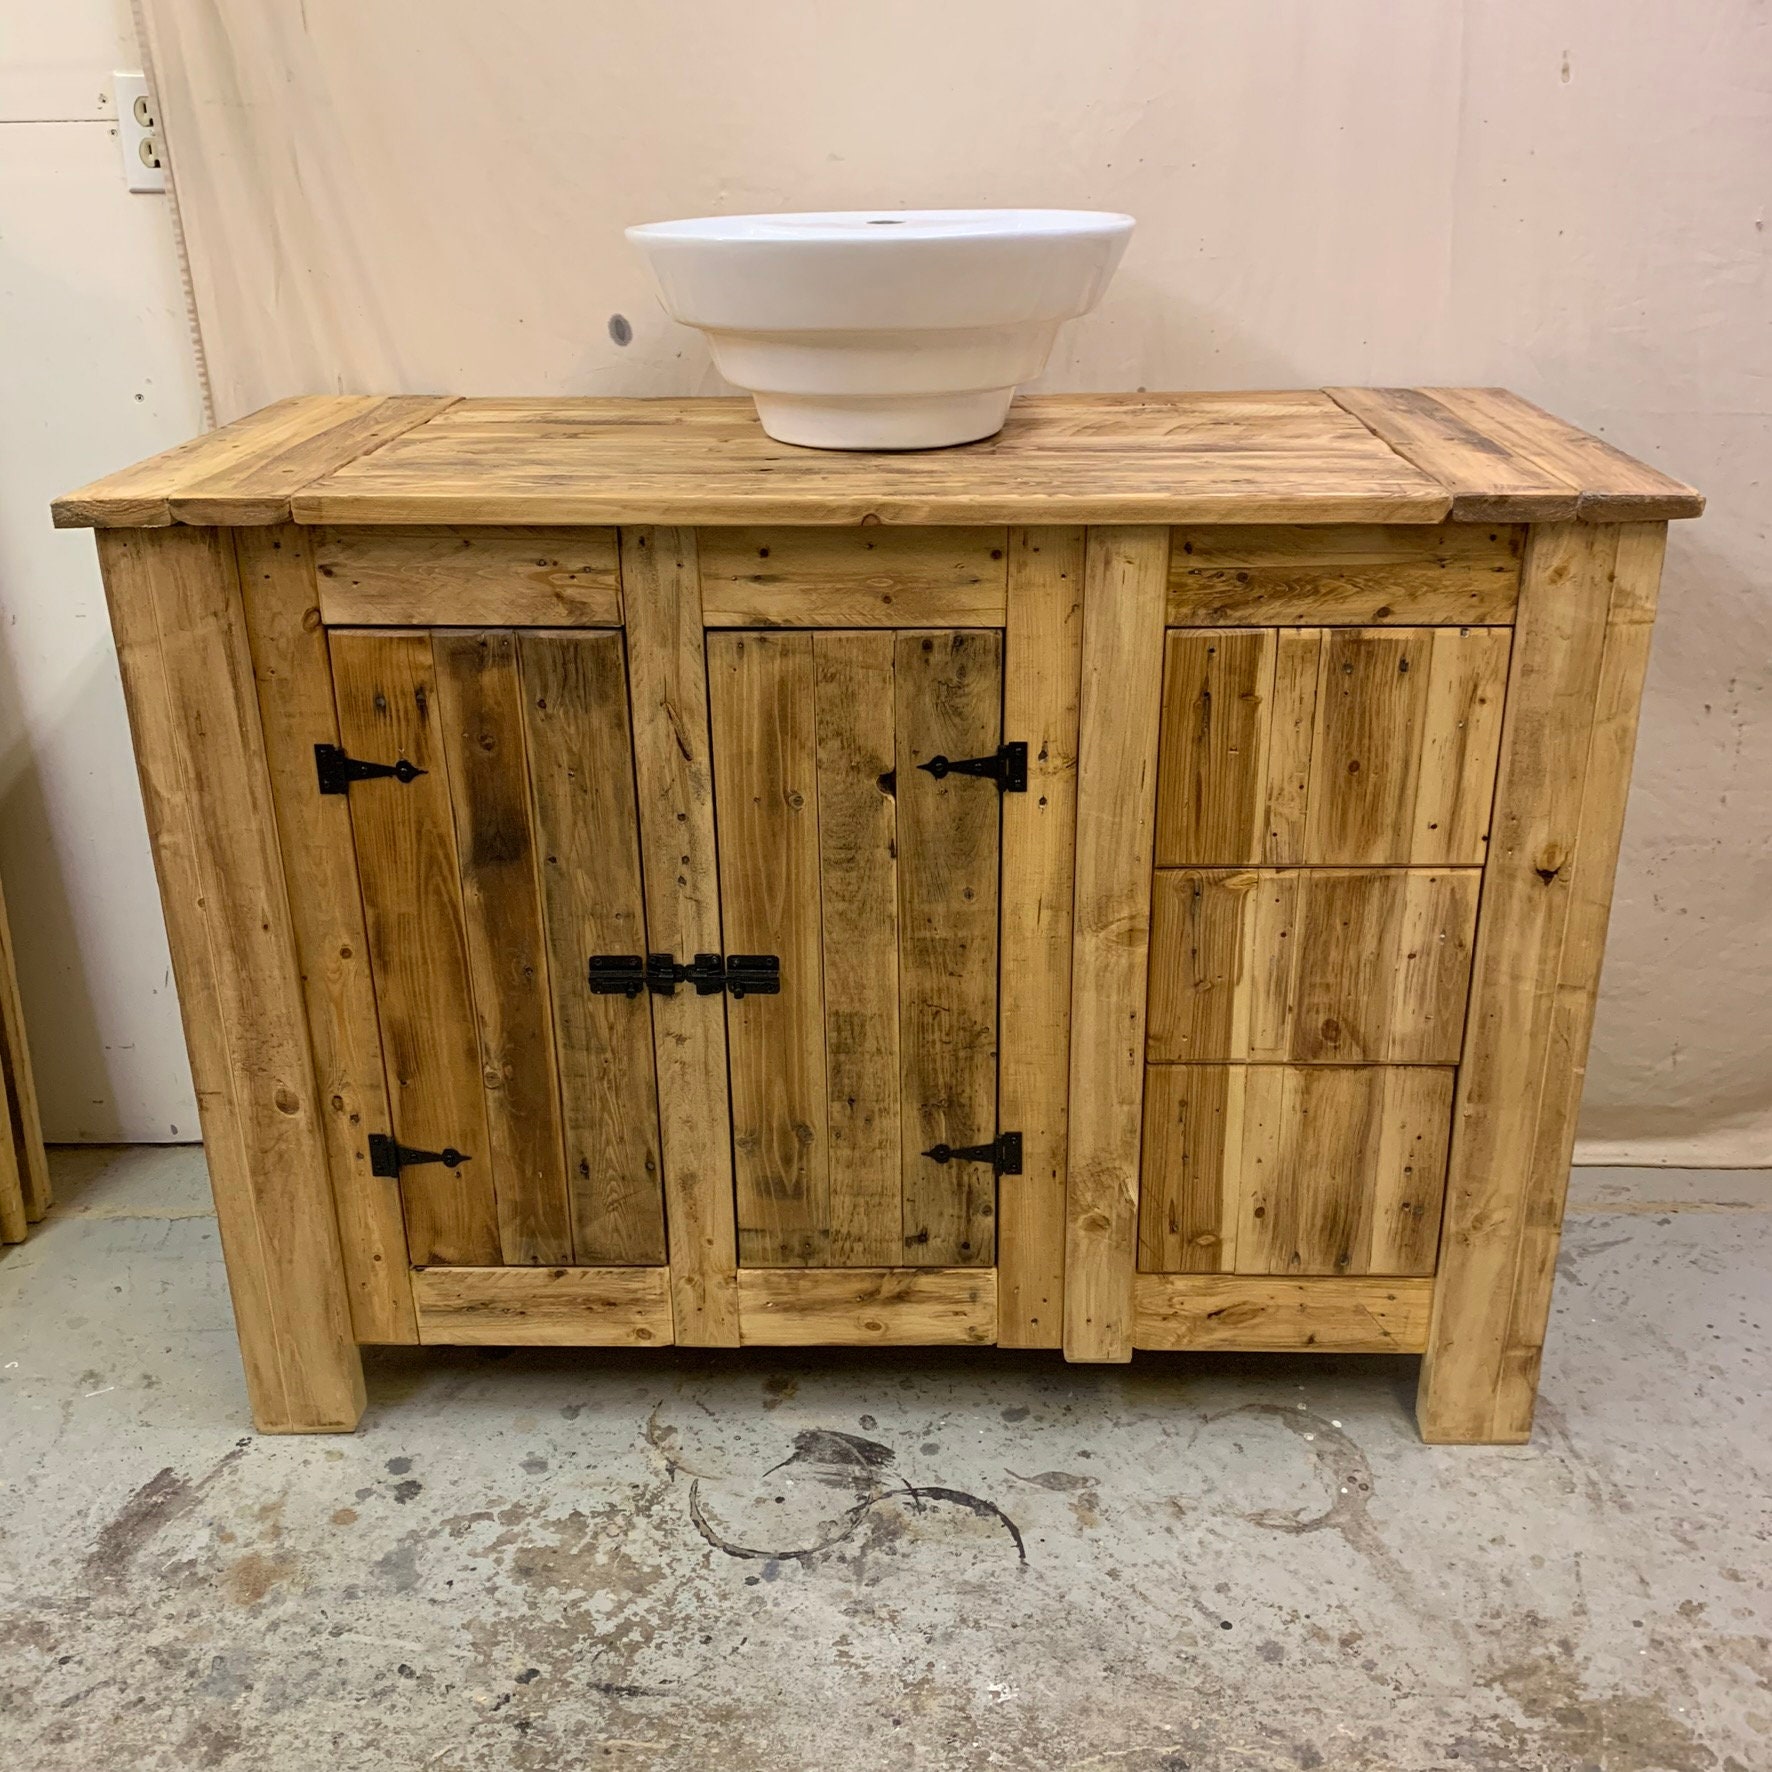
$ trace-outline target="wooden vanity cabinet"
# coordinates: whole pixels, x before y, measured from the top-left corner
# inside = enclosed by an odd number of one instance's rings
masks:
[[[1141,1347],[1423,1352],[1421,1428],[1433,1440],[1526,1437],[1666,522],[1702,508],[1692,491],[1496,390],[1328,390],[1294,394],[1035,397],[989,443],[915,455],[818,454],[768,442],[741,401],[291,399],[59,501],[57,522],[97,528],[256,1422],[267,1431],[348,1429],[363,1406],[359,1343],[609,1345],[997,1343],[1121,1361]]]

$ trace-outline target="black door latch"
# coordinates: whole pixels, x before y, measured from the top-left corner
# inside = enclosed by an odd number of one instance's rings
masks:
[[[1028,783],[1026,742],[1016,741],[1002,744],[994,755],[952,761],[943,754],[917,766],[940,781],[950,774],[959,774],[995,780],[1000,792],[1026,793]]]
[[[319,792],[324,795],[347,795],[351,781],[393,777],[403,783],[409,783],[426,772],[405,759],[389,764],[363,761],[348,756],[341,747],[319,742],[314,747]]]
[[[963,1147],[952,1147],[942,1142],[921,1154],[935,1162],[944,1165],[952,1161],[990,1162],[996,1175],[1020,1175],[1022,1171],[1022,1134],[1018,1131],[1001,1132],[992,1143]]]
[[[404,1167],[439,1163],[453,1170],[470,1159],[467,1155],[449,1146],[440,1151],[430,1151],[404,1146],[388,1135],[376,1133],[369,1135],[368,1142],[372,1174],[378,1177],[397,1179]]]
[[[670,953],[654,953],[643,958],[638,955],[592,955],[588,962],[588,978],[590,993],[637,998],[643,989],[656,995],[673,996],[679,983],[692,984],[698,995],[714,995],[726,991],[737,999],[748,995],[781,994],[780,961],[775,955],[740,955],[696,954],[690,963],[678,963]]]

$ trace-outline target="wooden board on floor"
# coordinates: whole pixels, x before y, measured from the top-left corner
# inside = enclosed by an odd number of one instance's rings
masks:
[[[1139,1274],[1135,1287],[1135,1345],[1141,1349],[1172,1351],[1272,1351],[1378,1353],[1416,1353],[1425,1347],[1433,1282],[1426,1279],[1280,1279],[1214,1275]]]

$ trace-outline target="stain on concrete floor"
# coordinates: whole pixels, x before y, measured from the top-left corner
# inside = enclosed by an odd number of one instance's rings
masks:
[[[434,1768],[441,1772],[654,1768],[1229,1772],[1256,1767],[1462,1772],[1758,1772],[1772,1764],[1766,1295],[1772,1212],[1616,1211],[1572,1220],[1535,1443],[1522,1449],[1423,1448],[1412,1430],[1413,1360],[1141,1357],[1129,1367],[1082,1369],[1028,1354],[377,1351],[370,1360],[371,1412],[355,1437],[251,1437],[197,1153],[165,1150],[62,1157],[68,1207],[0,1263],[0,1761],[12,1772]]]

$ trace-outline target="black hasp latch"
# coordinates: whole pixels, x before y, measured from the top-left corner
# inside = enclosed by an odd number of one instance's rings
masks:
[[[372,1172],[375,1176],[397,1179],[404,1167],[438,1163],[454,1170],[471,1158],[449,1145],[440,1151],[431,1151],[404,1146],[391,1136],[375,1133],[369,1135],[368,1142]]]
[[[1028,783],[1026,742],[1015,741],[1002,744],[994,755],[957,760],[939,754],[917,767],[940,781],[950,774],[959,774],[995,780],[1000,792],[1026,793]]]
[[[1020,1175],[1022,1171],[1022,1134],[1018,1131],[1001,1132],[991,1143],[956,1148],[941,1142],[921,1154],[941,1165],[954,1161],[990,1162],[996,1175]]]
[[[588,981],[591,994],[637,998],[643,989],[656,995],[673,996],[678,984],[691,984],[699,996],[715,995],[724,991],[739,999],[748,995],[781,994],[780,963],[778,956],[698,954],[688,963],[678,963],[670,953],[652,953],[643,958],[638,955],[592,955],[588,962]]]
[[[392,764],[363,761],[350,757],[339,746],[317,742],[314,748],[319,791],[322,795],[345,795],[353,781],[387,778],[409,783],[426,772],[404,759]]]

